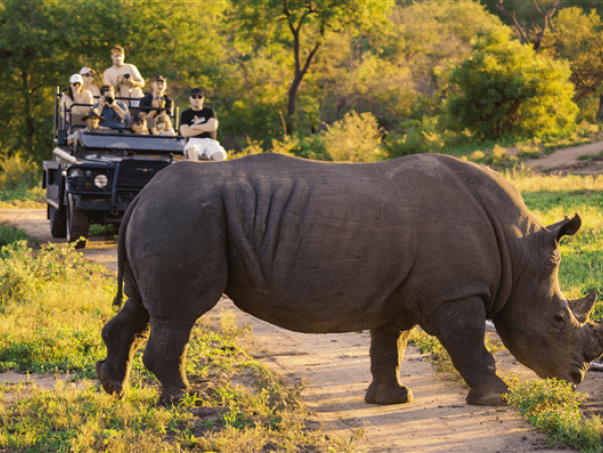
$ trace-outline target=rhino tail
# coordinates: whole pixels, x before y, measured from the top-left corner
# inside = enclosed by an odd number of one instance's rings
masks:
[[[113,301],[113,306],[118,308],[122,306],[123,302],[123,289],[124,271],[127,258],[125,250],[125,238],[128,224],[133,212],[134,208],[137,203],[138,197],[136,197],[130,204],[123,217],[120,226],[118,234],[117,253],[118,265],[117,288],[117,292]]]

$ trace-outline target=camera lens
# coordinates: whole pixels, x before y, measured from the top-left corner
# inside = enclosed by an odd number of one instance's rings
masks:
[[[125,78],[127,79],[130,78],[130,74],[125,74],[124,77]]]

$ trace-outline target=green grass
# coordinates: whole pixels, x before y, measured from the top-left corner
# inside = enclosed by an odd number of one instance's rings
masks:
[[[46,207],[45,199],[46,191],[40,187],[37,186],[32,188],[24,184],[22,184],[13,189],[8,189],[0,187],[0,209],[40,209]]]
[[[0,247],[22,240],[26,241],[39,246],[40,242],[38,238],[33,238],[27,235],[24,230],[15,227],[5,223],[0,223]]]
[[[584,453],[600,453],[603,449],[601,434],[603,426],[599,417],[594,416],[592,421],[584,419],[579,410],[579,405],[586,399],[586,395],[573,391],[569,383],[551,379],[519,383],[515,381],[511,383],[510,390],[504,397],[508,403],[519,410],[521,414],[528,418],[531,424],[549,434],[548,440],[549,446],[560,445],[567,445],[577,448]]]
[[[0,407],[0,450],[14,452],[122,451],[127,452],[236,451],[261,451],[265,447],[284,452],[359,452],[354,439],[340,440],[319,430],[308,429],[305,423],[310,416],[300,397],[304,385],[289,386],[276,374],[255,360],[241,345],[250,329],[237,329],[234,313],[223,311],[219,331],[200,321],[192,331],[186,370],[193,387],[204,392],[205,398],[186,398],[182,404],[166,408],[157,407],[159,383],[142,365],[140,350],[134,358],[131,380],[123,401],[108,395],[90,379],[95,377],[95,362],[105,357],[106,351],[100,336],[101,327],[114,315],[111,304],[115,289],[115,278],[98,265],[87,262],[71,245],[45,246],[36,251],[30,250],[24,240],[2,247],[0,254],[0,369],[45,373],[71,373],[70,383],[60,382],[51,390],[36,387],[33,383],[7,384],[0,386],[3,403]]]

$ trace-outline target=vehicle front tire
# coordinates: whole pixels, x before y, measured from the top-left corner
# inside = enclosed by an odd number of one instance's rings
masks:
[[[50,230],[52,237],[57,238],[66,238],[66,212],[65,208],[60,209],[58,210],[51,206],[49,206]]]
[[[66,230],[67,241],[71,243],[76,242],[75,248],[84,248],[89,235],[90,221],[86,212],[86,211],[75,208],[75,198],[73,194],[68,194]],[[84,237],[86,240],[79,240],[80,237]]]

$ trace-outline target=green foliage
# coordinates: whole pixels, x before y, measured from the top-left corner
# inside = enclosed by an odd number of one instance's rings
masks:
[[[601,88],[603,81],[603,61],[601,57],[601,50],[603,46],[603,36],[601,32],[603,22],[598,14],[593,10],[588,13],[577,7],[563,9],[554,17],[552,29],[546,34],[542,44],[542,52],[558,59],[568,60],[572,71],[570,80],[575,86],[575,100],[581,100],[593,95],[602,93]]]
[[[381,131],[374,116],[369,113],[356,114],[355,110],[346,114],[343,119],[327,127],[327,130],[320,133],[326,152],[330,159],[339,162],[362,162],[384,160],[385,156],[381,148]]]
[[[98,333],[111,314],[110,304],[105,303],[111,298],[114,291],[109,278],[102,267],[89,263],[71,246],[46,245],[36,252],[28,248],[25,241],[21,240],[2,247],[0,254],[0,311],[2,315],[0,322],[0,369],[4,371],[10,369],[45,373],[53,371],[77,373],[93,377],[95,362],[101,358],[103,347]]]
[[[603,448],[601,433],[603,426],[598,416],[594,417],[592,421],[584,420],[579,411],[579,405],[586,399],[586,395],[574,391],[568,382],[551,379],[514,383],[504,397],[509,404],[517,408],[521,414],[527,417],[532,425],[543,430],[550,436],[549,440],[552,445],[565,444],[578,448],[583,453],[596,453],[601,452]]]
[[[497,32],[490,35],[479,37],[469,58],[454,71],[450,80],[454,91],[447,103],[451,124],[458,130],[469,129],[479,137],[494,138],[504,134],[518,136],[529,136],[557,133],[573,126],[578,107],[572,103],[573,87],[569,80],[570,72],[567,64],[554,61],[536,54],[530,46],[522,46],[519,42],[510,40],[508,34]]]
[[[12,226],[5,223],[0,223],[0,248],[17,241],[28,241],[35,244],[39,245],[40,241],[36,238],[32,238],[27,235],[25,231]]]

